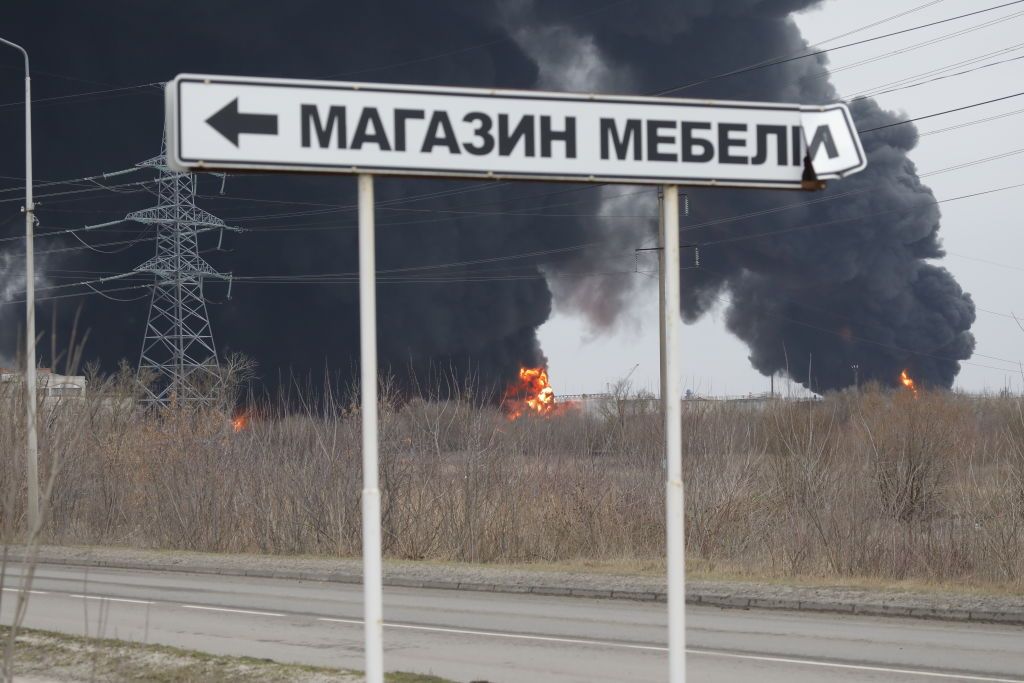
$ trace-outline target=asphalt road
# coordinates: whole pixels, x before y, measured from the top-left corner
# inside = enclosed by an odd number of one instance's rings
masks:
[[[245,655],[309,664],[361,668],[361,587],[354,585],[127,570],[93,569],[44,565],[38,569],[26,625],[50,630],[153,642],[222,654]],[[439,590],[385,588],[385,661],[387,669],[432,673],[457,680],[502,683],[549,681],[665,681],[667,668],[664,604]],[[688,675],[695,682],[753,681],[798,683],[825,681],[1019,681],[1024,682],[1024,628],[1002,626],[786,612],[687,607]],[[6,592],[0,619],[9,624],[14,603]],[[11,569],[4,591],[18,583],[18,569]]]

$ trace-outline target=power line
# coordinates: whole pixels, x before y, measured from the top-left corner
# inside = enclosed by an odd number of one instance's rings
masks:
[[[428,277],[421,276],[379,277],[380,284],[440,284],[502,282],[544,279],[551,274],[534,274],[514,275],[506,274],[473,276],[459,275]],[[248,284],[355,284],[357,280],[355,273],[324,273],[315,275],[271,276],[249,276],[237,278]],[[916,351],[895,345],[850,335],[789,317],[777,314],[766,313],[771,316],[847,339],[885,347],[916,356],[922,356],[968,364],[973,366],[1002,371],[1006,369],[964,360],[941,356],[930,352]],[[560,273],[560,277],[591,276],[620,276],[641,274],[634,271],[588,271],[577,273]],[[984,354],[975,351],[972,355],[1016,366],[1019,361]],[[983,309],[978,310],[1009,318],[1013,316]],[[837,319],[850,322],[849,318],[833,313]],[[823,310],[797,303],[800,307],[818,311]],[[715,297],[723,302],[728,303],[723,297]],[[889,329],[880,325],[873,325],[880,329]]]
[[[146,180],[110,186],[104,186],[100,185],[92,188],[85,188],[37,195],[37,198],[43,198],[56,197],[79,194],[104,190],[116,190],[122,188],[152,185],[156,181],[150,180]],[[11,198],[0,198],[0,203],[6,203],[23,201],[24,199],[17,197]]]
[[[556,249],[542,250],[513,255],[431,265],[379,270],[379,274],[392,274],[402,272],[413,272],[487,263],[492,263],[555,254],[565,253],[603,246],[603,242],[592,242]],[[909,210],[918,210],[920,206],[904,208],[892,209],[816,223],[800,225],[753,235],[744,235],[702,243],[700,246],[705,247],[775,235],[787,232],[825,226]],[[995,193],[1017,188],[1024,187],[1024,182],[1012,185],[928,202],[928,205],[946,203]],[[314,274],[307,277],[335,276],[340,274]],[[683,230],[695,230],[703,225],[685,227]],[[253,277],[295,277],[294,276],[250,276]],[[236,279],[242,280],[247,279],[242,275]]]
[[[117,274],[91,280],[55,285],[36,287],[36,291],[46,291],[98,284],[102,284],[106,282],[123,279],[131,277],[140,277],[135,273],[120,273]]]
[[[683,227],[684,232],[712,226],[725,224],[785,211],[802,208],[839,199],[875,191],[873,187],[856,190],[851,190],[799,202],[716,219],[711,219]],[[925,178],[1000,159],[1009,156],[1024,153],[1024,147],[1016,150],[981,158],[944,168],[919,174],[918,178]]]
[[[931,7],[945,1],[946,0],[932,0],[902,12],[897,13],[863,26],[818,42],[810,47],[818,47],[825,44],[874,27]]]
[[[890,15],[884,18],[821,41],[810,46],[806,49],[817,48],[828,43],[892,21],[943,2],[945,0],[933,0],[905,11]],[[788,53],[771,58],[752,63],[740,68],[762,68],[779,59],[803,56],[806,50]]]
[[[951,358],[927,352],[915,351],[899,346],[853,336],[844,335],[839,332],[765,311],[766,315],[786,320],[793,323],[843,338],[892,349],[914,356],[920,356],[960,363],[966,365],[1003,372],[1008,372],[1008,368],[987,365],[967,360]],[[83,292],[52,296],[38,297],[38,301],[48,301],[87,296],[94,294],[107,295],[112,292],[117,292],[144,289],[150,289],[153,284],[143,284],[98,291]],[[0,305],[10,305],[23,304],[24,300],[12,300],[0,303]],[[596,274],[621,275],[638,274],[632,271],[623,271],[619,273],[591,273]],[[731,302],[723,297],[715,297],[720,301],[727,304]],[[424,282],[405,281],[401,284],[421,284]],[[271,282],[259,283],[253,282],[253,284],[285,284]],[[139,299],[112,299],[118,301],[131,301]],[[398,284],[398,282],[389,282],[385,281],[384,284]],[[1000,361],[1015,364],[1019,361]]]
[[[1015,0],[1007,3],[971,12],[859,41],[808,53],[803,53],[782,58],[754,64],[744,68],[720,74],[681,86],[653,93],[657,95],[663,95],[714,80],[853,46],[992,11],[1024,2],[1024,0]],[[130,92],[147,88],[164,88],[165,81],[151,82],[35,99],[33,104],[68,101],[88,97],[100,97],[105,95],[126,94]],[[512,36],[444,52],[421,58],[326,76],[330,78],[387,69],[405,65],[423,62],[512,40]],[[817,43],[815,46],[876,26],[937,4],[944,0],[935,0]],[[603,7],[576,15],[568,19],[579,18],[603,11],[627,1],[619,0]],[[10,108],[23,106],[23,101],[0,103],[0,110]],[[73,77],[59,76],[65,78]]]
[[[843,98],[847,102],[876,97],[881,95],[917,87],[938,81],[969,74],[977,71],[1023,59],[1023,55],[976,66],[972,68],[949,74],[941,73],[956,67],[948,66],[941,69],[936,69],[895,81],[885,85],[867,89],[852,96],[847,96]],[[959,62],[956,66],[961,66],[985,59],[996,55],[1019,50],[1024,46],[1024,42],[1016,46],[993,52],[983,56]],[[925,80],[924,75],[941,74]],[[898,86],[889,88],[888,85]]]
[[[683,85],[674,87],[657,92],[656,95],[664,95],[693,87],[724,78],[739,75],[790,62],[884,39],[965,18],[989,12],[1024,2],[1024,0],[1015,0],[1003,4],[923,24],[893,32],[833,47],[769,61],[718,74]]]
[[[684,230],[694,230],[705,227],[723,224],[820,203],[854,195],[862,194],[872,190],[864,189],[830,195],[794,204],[762,210],[734,216],[710,220],[684,227]],[[306,231],[315,229],[330,230],[351,229],[353,226],[331,224],[317,227],[286,226],[271,226],[256,230],[250,230],[250,233],[285,231]],[[1020,149],[1013,152],[996,155],[921,175],[925,177],[1018,153]],[[440,222],[449,218],[442,216],[437,218],[408,221],[395,221],[388,223],[380,223],[381,227]],[[135,239],[110,241],[91,245],[86,248],[113,247],[136,244],[140,239]],[[79,250],[85,247],[70,246],[36,251],[40,254],[59,253]],[[44,233],[38,236],[72,233],[81,230],[81,228]],[[7,241],[21,239],[17,237],[2,238]],[[645,216],[641,218],[653,218],[653,216]]]
[[[908,123],[981,106],[1024,95],[1024,91],[1012,94],[951,109],[880,126],[857,131],[861,133],[867,133],[886,128],[901,125]],[[318,211],[300,212],[292,212],[273,214],[264,214],[252,216],[246,216],[236,217],[236,219],[245,220],[261,220],[273,218],[281,218],[294,217],[304,215],[317,215],[350,210],[354,208],[354,205],[319,205],[329,207]],[[1011,113],[989,117],[972,122],[968,122],[964,124],[959,125],[962,126],[985,122],[1018,113],[1024,112],[1024,108]],[[457,210],[425,209],[390,209],[397,211],[420,212],[420,213],[433,212],[444,212],[457,213]],[[588,186],[581,188],[571,188],[559,192],[573,192],[596,188],[605,186],[607,184],[601,184],[597,186]],[[518,215],[507,212],[474,213],[462,211],[471,215]],[[615,217],[628,218],[643,217],[647,216],[606,216],[610,218]],[[944,129],[923,134],[931,134],[955,128],[951,127],[948,129]],[[567,214],[561,217],[579,217],[579,215],[571,215]],[[231,198],[241,200],[244,198]],[[521,215],[531,215],[529,214],[518,214]],[[273,200],[263,200],[266,201],[275,201]],[[553,214],[544,214],[554,216]],[[596,215],[589,216],[600,217]],[[262,201],[258,199],[254,201]],[[557,194],[557,192],[550,194]],[[300,202],[293,202],[297,204]]]
[[[455,49],[420,58],[325,76],[324,78],[333,78],[354,75],[425,62],[498,44],[515,40],[514,36],[506,36],[499,39]],[[132,91],[152,87],[158,87],[162,89],[166,83],[162,81],[158,81],[128,86],[122,86],[37,99],[33,100],[33,105],[54,102],[65,101],[84,97],[120,94],[126,94]],[[595,9],[570,16],[565,20],[571,20],[586,17],[625,3],[631,0],[616,0],[616,1]],[[0,110],[8,108],[23,106],[23,101],[18,102],[0,103]],[[47,74],[54,76],[76,80],[86,80],[55,74]],[[101,84],[101,82],[93,81],[91,82]]]
[[[921,48],[928,47],[984,29],[1024,15],[1024,10],[993,20],[987,21],[967,28],[954,31],[919,42],[841,66],[822,69],[812,74],[808,74],[790,83],[797,83],[806,79],[822,79],[838,73],[870,64],[892,57],[901,55]]]
[[[422,212],[445,213],[465,213],[471,215],[519,215],[530,216],[535,215],[539,216],[562,217],[588,217],[619,218],[649,218],[646,216],[631,215],[623,216],[616,216],[612,215],[608,216],[603,216],[599,214],[553,214],[541,213],[537,214],[525,213],[499,212],[478,212],[456,211],[439,210],[419,209],[390,209],[397,211]],[[912,121],[930,117],[959,110],[990,103],[999,100],[989,100],[989,101],[950,110],[914,119],[909,119]],[[86,226],[83,228],[60,231],[56,234],[61,234],[74,233],[80,230],[92,229],[96,227],[102,227],[102,225],[98,226]],[[985,160],[979,160],[974,162],[969,162],[953,168],[943,170],[953,170],[978,163],[980,163]],[[113,189],[117,187],[124,187],[134,185],[145,184],[143,183],[137,183],[133,184],[128,184],[117,186],[110,188],[94,188],[96,189]],[[53,193],[49,195],[42,195],[45,196],[57,196],[65,194],[73,194],[76,192],[68,192],[66,193]],[[96,176],[79,179],[77,180],[86,180],[99,177],[105,177],[112,174],[105,174],[102,176]],[[883,126],[878,128],[870,129],[860,132],[868,132],[889,126]],[[1011,152],[992,158],[1000,158],[1016,152]],[[74,182],[73,180],[71,181],[55,181],[55,184],[63,182],[67,183]],[[589,188],[573,188],[572,192],[584,189],[590,189]],[[446,193],[435,193],[434,196],[442,196]],[[838,197],[839,195],[823,199],[833,199]],[[889,125],[899,125],[906,122],[902,122]],[[1023,93],[1019,93],[1016,95],[1006,96],[1008,97],[1013,97]],[[942,201],[951,201],[958,198],[953,198],[951,199]],[[114,221],[106,225],[109,225],[115,223]],[[1002,100],[1007,98],[998,98]],[[792,207],[783,207],[787,209]],[[46,233],[50,235],[55,233]],[[990,117],[994,119],[998,117]],[[90,192],[93,188],[89,188]]]
[[[904,120],[867,129],[858,129],[857,133],[867,133],[902,125],[912,122],[923,120],[947,114],[965,110],[993,103],[1010,99],[1024,95],[1024,91],[1021,91],[1000,97],[930,114],[911,118]]]
[[[1012,265],[978,257],[974,257],[956,252],[951,252],[947,251],[946,254],[958,258],[970,260],[1002,268],[1024,272],[1024,267],[1017,265]]]
[[[1019,148],[998,154],[957,164],[938,170],[918,175],[918,178],[923,178],[933,176],[938,174],[962,169],[1017,155],[1024,153],[1024,148]]]
[[[50,71],[43,71],[33,66],[31,74],[33,78],[41,75],[61,79],[74,81],[107,87],[115,87],[109,83],[65,75]],[[7,70],[12,70],[21,73],[22,71],[21,67],[5,66],[0,66],[0,68]]]
[[[416,275],[384,275],[378,279],[383,284],[438,284],[500,282],[543,279],[551,273],[533,273],[520,275],[508,274],[457,274],[453,275],[437,274],[432,276]],[[357,281],[354,273],[321,273],[302,275],[262,275],[242,277],[237,279],[254,284],[353,284]],[[544,253],[565,252],[592,245],[580,245],[560,250],[548,250],[491,259],[482,259],[454,264],[439,264],[431,266],[385,270],[381,273],[397,273],[428,268],[438,268],[469,263],[483,263],[515,258],[521,258]],[[595,271],[590,270],[577,273],[558,273],[559,277],[594,276],[618,276],[639,274],[634,271]],[[123,278],[131,274],[123,274],[82,282],[41,288],[42,291],[85,285],[89,286]],[[911,354],[961,362],[980,367],[1005,371],[1005,369],[919,352],[889,344],[882,345]],[[822,327],[783,316],[776,316],[791,322],[841,336],[850,337]],[[1017,361],[974,352],[976,356],[1013,364]],[[138,287],[128,287],[95,292],[101,294],[111,291],[122,291],[151,285],[142,285]],[[977,310],[1005,317],[1013,317],[985,309]],[[847,318],[829,311],[824,311],[837,318],[849,322]],[[878,345],[876,341],[860,338],[856,340]],[[804,309],[823,311],[810,306],[799,304]],[[44,300],[64,297],[43,297]]]
[[[257,197],[224,197],[230,201],[246,201],[293,204],[323,207],[323,211],[317,210],[306,212],[288,212],[242,216],[231,216],[235,220],[261,220],[267,218],[277,218],[347,212],[352,212],[357,206],[353,204],[335,204],[281,200],[264,200]],[[454,191],[431,193],[377,202],[386,208],[392,206],[437,198],[442,198],[454,195],[491,189],[497,186],[505,186],[510,183],[489,181],[459,192]],[[519,197],[505,198],[472,204],[467,207],[492,206],[504,203],[586,191],[610,186],[606,183],[599,183],[542,192]],[[626,196],[626,194],[638,194],[645,191],[642,190],[615,196]],[[218,198],[210,195],[199,195],[210,198]]]
[[[976,71],[1017,61],[1024,59],[1024,56],[1018,56],[978,66],[970,69],[951,74],[939,76],[925,80],[900,87],[877,91],[873,91],[868,95],[859,96],[855,99],[864,99],[870,97],[874,97],[898,91],[917,87],[931,83],[968,74]]]
[[[728,223],[831,201],[872,191],[873,187],[831,194],[800,202],[717,219],[711,219],[697,224],[686,226],[684,230],[694,230],[699,228]],[[1024,152],[1024,148],[976,159],[952,166],[920,174],[918,178],[925,178],[996,160]],[[320,224],[305,224],[313,227],[303,227],[303,224],[290,224],[278,226],[264,226],[251,231],[255,233],[298,230],[296,231],[322,229],[327,230],[350,229],[355,226],[331,223],[326,225]],[[411,225],[445,221],[445,216],[437,218],[407,221],[378,222],[379,227]],[[655,219],[655,215],[637,215],[623,216],[595,214],[562,214],[580,217],[602,218],[606,220],[610,218],[635,219]],[[560,216],[558,214],[548,214],[544,213],[466,212],[473,215],[490,217],[508,215]],[[623,193],[612,197],[622,197],[642,194],[642,191]],[[448,210],[438,210],[424,209],[423,212],[432,212],[443,213]]]
[[[968,121],[942,128],[929,131],[919,132],[917,136],[922,137],[947,132],[988,122],[1017,115],[1024,113],[1024,108],[1015,110],[996,115]]]
[[[139,170],[138,166],[126,169],[78,178],[56,181],[33,182],[33,189],[43,188],[55,185],[70,184],[82,184],[112,177],[133,173]],[[15,186],[15,187],[0,189],[0,192],[24,192],[24,185]],[[20,177],[0,176],[1,178],[23,181],[24,179]]]
[[[77,251],[87,248],[80,245],[78,246],[58,247],[54,248],[34,251],[36,255],[41,255],[57,253],[63,253],[73,251]],[[104,247],[117,246],[131,243],[133,244],[137,242],[137,238],[131,239],[112,241],[95,244],[94,247]]]
[[[1019,317],[1014,315],[1011,313],[1009,314],[991,310],[975,306],[975,310],[982,312],[992,315],[1013,320],[1015,321],[1019,321]]]
[[[580,217],[608,219],[652,219],[656,216],[644,214],[589,214],[536,212],[522,211],[518,212],[496,211],[491,212],[441,209],[389,209],[401,212],[486,216]],[[730,222],[737,220],[824,202],[833,201],[840,198],[871,191],[869,188],[829,195],[794,204],[772,208],[726,218],[710,220],[687,228],[691,229]],[[1024,152],[1023,148],[981,158],[933,171],[919,174],[920,179],[996,160]],[[256,233],[264,232],[312,229],[299,224],[288,224],[280,226],[266,226],[251,230]],[[444,220],[443,217],[438,219],[430,219],[419,221],[403,221],[381,222],[380,227],[400,225],[420,224]],[[333,223],[325,225],[311,224],[313,229],[345,229],[353,226],[342,226]],[[607,198],[619,198],[643,194],[646,190],[621,193]],[[268,218],[281,217],[281,214],[268,214],[259,218]],[[566,202],[548,206],[556,206],[570,204],[578,202]],[[489,202],[477,205],[492,205],[498,202]],[[300,212],[283,216],[305,215]]]
[[[836,219],[817,223],[808,224],[764,232],[752,235],[742,235],[703,243],[699,246],[704,247],[772,236],[795,231],[838,224],[857,220],[907,211],[919,210],[923,206],[936,205],[1000,192],[1024,187],[1024,183],[1018,183],[1013,185],[937,200],[922,203],[913,207],[903,207]],[[694,229],[698,226],[683,228],[683,231]]]
[[[552,274],[535,273],[522,275],[502,274],[480,276],[466,275],[440,275],[435,277],[413,276],[386,276],[379,279],[382,283],[391,284],[467,283],[530,280],[545,278]],[[355,273],[321,273],[322,274],[274,276],[269,275],[244,277],[238,279],[254,284],[353,284],[357,281]],[[40,288],[40,292],[76,286],[89,286],[126,278],[132,274],[121,274],[108,277],[74,283]],[[606,276],[637,275],[637,271],[598,271],[588,270],[575,273],[557,273],[559,277],[591,276],[595,275]],[[783,317],[789,321],[848,338],[850,336],[803,321]],[[846,322],[852,322],[844,316],[800,303],[795,305],[811,310],[827,313]],[[151,287],[146,284],[94,292],[99,294]],[[1015,365],[1018,361],[988,355],[975,352],[973,355]],[[924,355],[949,360],[957,360],[915,351],[892,345],[887,346],[915,355]],[[981,311],[1006,318],[1013,318],[1008,314],[977,308]],[[65,298],[60,295],[40,298],[44,300]],[[868,343],[878,343],[871,340],[857,338]],[[880,329],[889,329],[879,325],[874,325]],[[23,303],[18,300],[5,303]],[[79,296],[87,293],[81,294],[67,296]]]
[[[95,293],[109,300],[121,303],[136,301],[146,298],[150,294],[143,294],[139,297],[121,298],[110,296],[107,292],[115,290],[107,290],[105,291],[97,289],[91,285],[87,286]],[[148,284],[140,287],[141,288],[151,289],[154,285]]]
[[[683,231],[692,231],[697,229],[739,221],[835,200],[872,191],[871,187],[823,196],[801,202],[716,219],[712,219],[684,227]],[[1024,153],[1023,148],[985,157],[941,169],[920,174],[919,177],[923,178],[968,167],[1014,155]],[[301,225],[266,226],[260,229],[251,229],[250,233],[351,229],[353,226],[332,224],[305,227]],[[125,240],[110,241],[84,247],[61,247],[37,251],[38,254],[59,253],[78,250],[83,248],[120,247],[137,243],[139,238]],[[448,220],[447,215],[436,218],[407,221],[396,221],[380,223],[380,227],[432,223]],[[74,233],[86,229],[115,224],[121,221],[113,221],[108,224],[40,233],[37,237]],[[531,196],[527,198],[587,189],[582,187]],[[0,242],[24,239],[21,236],[0,238]],[[653,219],[655,216],[640,216],[640,218]],[[615,197],[626,196],[634,193],[624,193]]]
[[[37,297],[36,301],[48,301],[85,296],[89,296],[95,293],[90,291],[82,292],[58,295],[46,297]],[[105,290],[105,292],[116,292],[151,288],[153,284],[144,284],[140,285],[130,286]],[[0,302],[0,305],[9,305],[24,304],[25,300],[9,300]]]
[[[831,201],[852,193],[846,192],[792,205],[764,210],[745,215],[709,221],[693,227],[701,227],[759,215],[824,201]],[[292,201],[294,200],[268,200],[246,197],[230,197],[230,201],[248,201],[280,203],[326,207],[321,213],[329,213],[351,209],[354,205],[335,205],[323,203]],[[597,189],[606,185],[602,184],[596,186],[590,185],[534,194],[527,197],[519,197],[491,202],[479,203],[474,206],[483,206],[499,204],[508,201],[518,201],[522,199],[536,198],[553,195]],[[280,226],[266,226],[253,232],[265,232],[281,230],[330,230],[344,228],[345,226],[310,224],[305,227],[301,224],[291,224]],[[962,127],[983,123],[1023,113],[1024,108],[1010,112],[963,123],[941,129],[921,133],[921,135],[937,134]],[[247,216],[241,218],[253,220],[258,219],[292,217],[302,215],[316,215],[321,212],[296,212]],[[923,178],[943,172],[976,164],[1016,153],[1012,152],[1001,155],[980,159],[953,167],[918,175]],[[415,201],[446,195],[444,191],[391,200],[395,203]],[[384,222],[381,226],[421,224],[441,221],[431,219],[427,220]],[[466,190],[475,191],[497,186],[503,183],[485,183]],[[969,105],[965,108],[978,106],[992,102],[990,101]],[[493,215],[502,215],[502,212],[493,212]],[[945,112],[929,115],[935,116]],[[862,192],[857,190],[854,194]],[[861,132],[869,132],[873,129]]]
[[[508,185],[507,181],[488,181],[458,188],[423,193],[377,202],[386,206],[407,203],[470,193]],[[259,203],[285,204],[321,207],[330,211],[339,210],[353,210],[357,209],[357,204],[337,204],[322,202],[270,199],[229,195],[207,195],[197,194],[197,197],[230,201],[243,201]],[[264,214],[262,215],[236,216],[232,218],[247,220],[267,216],[281,216],[285,214]]]
[[[36,234],[36,237],[51,237],[69,234],[73,235],[79,232],[90,231],[124,223],[126,219],[122,218],[121,219],[110,221],[103,223],[83,226],[78,228],[47,231]],[[0,238],[0,242],[20,240],[25,238],[19,235],[4,238]]]
[[[145,239],[150,231],[149,227],[137,232],[137,237],[130,241],[124,246],[120,248],[111,250],[104,250],[88,243],[77,234],[77,231],[71,231],[72,236],[80,242],[86,248],[94,252],[108,255],[123,252]]]
[[[957,111],[998,101],[1002,99],[1006,99],[1010,97],[1014,97],[1024,93],[1016,93],[1018,94],[1006,96],[1005,98],[999,98],[992,100],[949,110],[911,119],[904,121],[861,131],[863,133],[870,132],[897,125],[901,125],[908,122],[920,120],[947,113],[951,113]],[[45,185],[65,183],[70,183],[82,180],[93,180],[97,178],[103,178],[119,174],[119,173],[130,172],[131,168],[129,171],[125,171],[112,174],[106,174],[65,181],[54,181],[51,183],[46,183]],[[52,193],[44,195],[40,195],[40,197],[48,197],[70,195],[94,191],[94,188],[85,188],[85,189],[60,193]],[[464,190],[444,191],[437,193],[431,193],[425,196],[444,196],[447,194],[451,194],[460,193],[464,191],[473,191],[473,189]],[[349,206],[338,206],[335,208],[325,208],[322,213],[329,213],[341,209],[347,210],[353,207]],[[118,188],[131,187],[133,184],[123,184],[125,185],[120,185],[102,188],[100,187],[95,188],[95,190],[104,189],[114,190]],[[276,215],[278,217],[290,217],[293,215],[315,215],[315,212],[303,212],[305,213],[283,214]],[[272,217],[274,217],[274,214],[267,214],[263,216],[258,216],[244,217],[245,219],[254,220]],[[902,15],[936,3],[929,3],[918,7],[896,16],[902,16]],[[990,8],[987,10],[982,10],[978,12],[969,13],[960,17],[968,16],[993,9],[996,8]],[[7,191],[12,191],[18,188],[9,188],[5,190],[0,190],[0,192]],[[494,183],[492,184],[481,184],[488,186],[493,186],[501,183]],[[17,201],[14,199],[10,199],[6,200],[0,199],[0,202],[5,201]],[[140,86],[130,86],[133,87],[141,87],[154,84],[144,84]],[[578,217],[567,214],[560,217]],[[621,218],[632,218],[635,216],[621,216]],[[152,181],[144,181],[143,183],[139,183],[140,186]],[[396,202],[402,202],[407,201],[407,199],[400,199]],[[412,211],[424,212],[427,210],[407,210]],[[579,188],[582,189],[592,189],[589,187],[585,188]],[[572,191],[578,191],[574,187]],[[998,117],[991,117],[991,120]],[[948,21],[952,19],[942,20],[944,21]],[[503,214],[505,215],[515,215],[513,214]],[[999,7],[1008,6],[1006,5],[1002,5]],[[835,50],[840,48],[831,48]],[[1020,2],[1024,0],[1016,0]],[[526,216],[530,214],[522,214]],[[610,218],[615,216],[607,216]],[[1016,4],[1014,3],[1006,3],[1009,4]],[[494,214],[497,215],[503,215],[501,214]]]
[[[131,91],[156,86],[163,87],[163,82],[152,82],[142,84],[112,88],[103,90],[75,93],[65,95],[33,99],[32,104],[35,105],[67,100],[91,96],[99,96],[117,93],[126,94]],[[0,110],[5,109],[24,106],[24,100],[16,102],[0,103]]]

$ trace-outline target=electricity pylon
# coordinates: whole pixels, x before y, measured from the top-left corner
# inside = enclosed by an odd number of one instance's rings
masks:
[[[203,290],[204,280],[212,278],[228,282],[228,298],[230,294],[231,275],[218,272],[199,255],[197,235],[210,231],[242,232],[240,228],[226,225],[223,220],[194,205],[196,181],[194,174],[173,171],[166,164],[165,148],[160,155],[137,165],[158,170],[156,206],[131,213],[125,219],[157,227],[155,256],[135,268],[133,272],[154,274],[154,281],[137,376],[151,375],[143,384],[146,391],[145,402],[153,404],[211,404],[221,380],[215,344]]]

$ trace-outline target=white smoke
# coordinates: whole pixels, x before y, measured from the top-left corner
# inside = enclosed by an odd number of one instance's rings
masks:
[[[0,251],[0,367],[14,367],[18,345],[18,331],[23,328],[25,284],[25,262],[24,255],[13,249]],[[35,284],[37,290],[46,287],[48,283],[42,264],[37,257],[36,261]]]

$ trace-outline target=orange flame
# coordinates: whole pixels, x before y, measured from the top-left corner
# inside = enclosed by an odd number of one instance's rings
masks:
[[[249,415],[245,413],[242,413],[232,419],[232,428],[235,433],[239,433],[248,427],[250,422]]]
[[[549,382],[548,374],[545,368],[530,368],[522,367],[519,372],[519,380],[507,388],[503,400],[503,407],[509,420],[514,420],[526,414],[532,414],[546,416],[557,413],[561,407],[568,404],[556,404],[555,393]]]
[[[900,381],[903,386],[912,392],[916,399],[919,395],[919,391],[914,380],[909,375],[906,369],[901,372]]]

